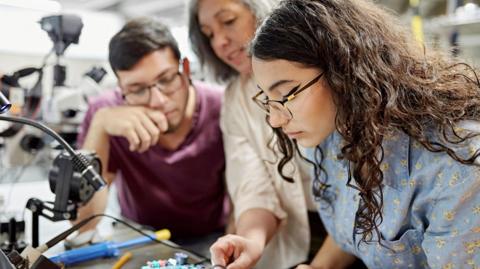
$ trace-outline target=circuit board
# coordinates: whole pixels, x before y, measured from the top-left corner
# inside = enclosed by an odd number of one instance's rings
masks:
[[[188,257],[189,256],[184,253],[178,252],[180,253],[175,253],[175,257],[164,260],[163,259],[157,260],[148,261],[145,265],[140,268],[142,269],[160,268],[167,269],[204,269],[208,268],[204,265],[201,265],[187,264]]]

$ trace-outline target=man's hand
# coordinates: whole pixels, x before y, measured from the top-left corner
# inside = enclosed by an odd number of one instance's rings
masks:
[[[259,260],[263,251],[263,246],[257,242],[237,235],[227,235],[220,238],[211,246],[210,250],[213,264],[224,265],[228,269],[248,269],[253,267]]]
[[[109,136],[120,136],[126,138],[129,143],[129,147],[130,151],[137,151],[141,153],[157,143],[160,135],[168,129],[168,122],[165,116],[162,112],[139,106],[120,106],[118,107],[101,108],[95,115],[91,126],[98,128],[102,128]]]

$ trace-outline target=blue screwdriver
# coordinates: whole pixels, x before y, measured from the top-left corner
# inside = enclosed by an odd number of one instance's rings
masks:
[[[118,242],[108,241],[81,248],[70,250],[53,256],[49,258],[52,262],[61,263],[67,266],[70,265],[95,259],[102,258],[117,257],[120,253],[120,249],[131,247],[148,243],[152,241],[152,238],[148,236],[143,236],[123,242]],[[155,232],[155,238],[158,240],[168,240],[171,236],[171,232],[167,229],[163,229]]]

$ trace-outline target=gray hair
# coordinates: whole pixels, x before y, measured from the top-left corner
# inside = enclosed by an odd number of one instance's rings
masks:
[[[215,78],[218,82],[225,82],[237,76],[238,72],[224,62],[216,55],[211,46],[208,37],[205,36],[201,30],[200,24],[198,20],[198,5],[201,0],[190,0],[189,3],[188,13],[189,17],[189,36],[192,47],[192,49],[197,56],[202,67],[206,67],[211,71],[212,71]],[[278,0],[233,0],[243,4],[248,7],[255,17],[257,26],[259,26],[263,20],[278,3]]]

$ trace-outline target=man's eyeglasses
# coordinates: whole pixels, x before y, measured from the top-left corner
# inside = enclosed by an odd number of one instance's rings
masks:
[[[123,94],[122,95],[127,104],[134,105],[147,105],[150,101],[152,93],[152,89],[155,88],[163,94],[168,95],[172,94],[181,88],[181,74],[178,70],[176,73],[166,76],[161,77],[158,81],[151,85],[141,88],[137,90],[128,92]]]
[[[286,107],[286,103],[296,98],[298,94],[307,89],[320,80],[324,73],[323,72],[310,81],[304,86],[300,88],[296,87],[289,92],[280,100],[269,100],[267,96],[263,99],[260,99],[260,96],[265,93],[262,91],[260,91],[252,98],[255,103],[269,116],[272,110],[278,113],[288,120],[292,120],[293,116],[290,110]]]

